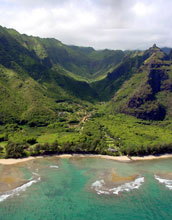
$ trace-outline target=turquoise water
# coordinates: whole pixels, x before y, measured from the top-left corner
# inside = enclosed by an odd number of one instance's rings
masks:
[[[166,177],[172,173],[172,160],[170,159],[143,162],[125,163],[102,159],[84,158],[63,159],[51,158],[47,158],[30,161],[13,167],[14,171],[21,172],[23,177],[27,179],[30,185],[21,188],[17,191],[12,191],[6,199],[1,199],[4,194],[0,196],[1,200],[0,205],[0,220],[85,220],[89,219],[94,220],[136,220],[156,220],[172,220],[172,189],[168,188],[166,184],[157,180],[154,175],[165,175]],[[114,190],[110,191],[109,190],[122,186],[125,190],[125,183],[118,185],[109,185],[103,188],[100,186],[97,188],[93,186],[96,181],[100,182],[102,180],[106,182],[108,176],[112,171],[118,173],[119,176],[127,177],[135,174],[137,179],[144,177],[144,182],[139,183],[138,188],[134,188],[128,191],[121,191],[117,194],[113,194]],[[110,194],[97,194],[101,191],[105,191]],[[2,172],[4,166],[0,166],[0,172]]]

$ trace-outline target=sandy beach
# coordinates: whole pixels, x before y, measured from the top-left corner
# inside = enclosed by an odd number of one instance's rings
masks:
[[[140,161],[145,160],[163,159],[168,158],[172,158],[172,154],[167,154],[156,156],[151,155],[147,156],[140,157],[132,156],[134,157],[122,156],[113,156],[103,155],[85,154],[63,154],[61,155],[53,155],[58,158],[63,158],[80,157],[98,158],[105,159],[107,159],[124,162]],[[5,165],[10,165],[25,162],[36,159],[38,159],[43,158],[48,156],[38,156],[36,157],[31,157],[15,159],[11,158],[7,159],[0,159],[0,164]]]
[[[161,159],[172,158],[172,154],[163,154],[165,155],[160,155],[156,156],[152,155],[139,157],[133,156],[132,155],[131,160],[136,161],[144,160],[148,160]]]
[[[31,157],[23,158],[15,159],[11,158],[7,159],[0,159],[0,164],[7,165],[17,164],[18,163],[25,162],[35,159],[43,158],[43,156],[38,156],[36,157]]]
[[[154,155],[142,156],[134,156],[130,157],[126,156],[116,156],[102,155],[98,155],[90,154],[86,155],[82,154],[72,154],[74,155],[68,154],[70,155],[60,155],[56,157],[58,157],[69,158],[73,156],[83,157],[96,158],[107,159],[119,161],[124,162],[140,161],[143,160],[150,160],[159,159],[172,158],[172,154],[167,154],[155,156]]]

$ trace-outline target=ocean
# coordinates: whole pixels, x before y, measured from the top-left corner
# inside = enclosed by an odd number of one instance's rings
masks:
[[[172,220],[172,159],[162,159],[149,161],[121,162],[97,158],[75,157],[68,159],[62,159],[55,157],[45,157],[47,158],[37,159],[14,165],[0,165],[0,220],[93,220]]]

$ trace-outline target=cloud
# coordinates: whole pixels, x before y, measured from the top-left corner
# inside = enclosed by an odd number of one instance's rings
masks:
[[[172,34],[170,16],[171,18],[172,1],[170,0],[163,1],[163,0],[86,0],[48,0],[0,0],[0,15],[1,25],[8,27],[17,29],[19,32],[42,37],[53,37],[58,39],[67,44],[71,44],[87,46],[92,46],[98,49],[108,48],[117,49],[145,49],[151,46],[154,42],[161,46],[172,46]]]
[[[31,8],[41,7],[50,6],[48,7],[59,5],[57,6],[62,5],[65,3],[69,1],[70,0],[62,0],[64,1],[58,0],[47,0],[49,1],[43,0],[35,0],[37,1],[33,0],[4,0],[0,2],[3,2],[11,6],[24,7],[24,8],[27,7],[33,7]]]

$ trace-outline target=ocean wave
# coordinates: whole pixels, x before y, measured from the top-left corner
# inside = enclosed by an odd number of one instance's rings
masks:
[[[142,184],[144,181],[144,177],[140,177],[131,182],[120,185],[120,186],[109,189],[105,186],[105,181],[103,180],[99,180],[94,182],[91,187],[98,193],[96,194],[105,194],[109,195],[110,194],[114,194],[118,195],[119,193],[120,192],[127,191],[127,192],[134,189],[138,189]]]
[[[172,190],[172,180],[165,179],[158,177],[160,176],[154,175],[155,179],[159,181],[160,183],[165,184],[165,186],[171,190]]]
[[[8,198],[9,197],[11,197],[15,195],[19,195],[20,192],[24,191],[33,184],[38,182],[42,179],[39,177],[38,179],[34,179],[21,186],[16,188],[16,189],[11,190],[5,193],[0,195],[0,202],[2,202]]]
[[[105,181],[103,180],[99,180],[95,181],[92,185],[92,189],[94,189],[97,193],[98,194],[109,194],[111,193],[106,190],[104,190]]]
[[[58,170],[59,166],[51,165],[50,168],[57,168]]]
[[[40,175],[34,172],[32,172],[33,175],[38,176]],[[32,178],[31,177],[31,179],[32,179]]]

